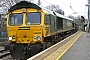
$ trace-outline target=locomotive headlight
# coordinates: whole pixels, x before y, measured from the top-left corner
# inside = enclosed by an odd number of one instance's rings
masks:
[[[13,34],[12,38],[14,39],[15,37]]]
[[[38,36],[34,36],[34,39],[38,38],[36,37]]]
[[[41,37],[39,36],[37,36],[37,40],[41,40]]]
[[[12,40],[12,37],[9,37],[9,40]]]

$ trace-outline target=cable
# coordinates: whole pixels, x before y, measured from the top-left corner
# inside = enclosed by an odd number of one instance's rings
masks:
[[[60,0],[58,1],[60,1],[65,5],[69,7],[69,5],[68,5],[62,1]]]
[[[73,9],[71,5],[70,6],[70,7],[74,13],[75,15],[76,13]]]
[[[76,14],[71,5],[70,6],[60,0],[63,4],[70,7],[71,10],[72,8],[72,11]]]
[[[42,0],[51,5],[53,4],[50,3],[45,0]]]
[[[71,5],[67,5],[67,4],[60,0],[58,1],[60,1],[65,5],[69,7],[74,13],[75,15],[76,13],[73,9]]]
[[[46,1],[46,0],[42,0],[51,5],[52,5],[52,4]],[[70,13],[63,10],[65,12],[69,14],[70,14]],[[63,3],[67,6],[69,5],[67,5],[63,2],[61,3]]]

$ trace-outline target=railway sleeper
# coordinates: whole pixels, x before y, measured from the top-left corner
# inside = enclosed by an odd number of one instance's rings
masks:
[[[4,51],[0,53],[0,59],[8,55],[10,55],[10,52],[8,51]]]
[[[5,49],[0,49],[0,53],[3,51],[5,51]]]

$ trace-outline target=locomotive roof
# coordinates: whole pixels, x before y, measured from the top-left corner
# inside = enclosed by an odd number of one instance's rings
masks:
[[[57,16],[62,18],[67,19],[72,21],[74,20],[70,18],[65,16],[58,13],[55,13]]]
[[[49,10],[44,8],[41,9],[44,11],[42,12],[47,11],[48,14],[54,15],[61,18],[67,19],[73,21],[74,21],[74,20],[70,18],[60,14]]]
[[[8,11],[10,12],[17,9],[24,8],[35,8],[40,10],[41,8],[37,5],[30,2],[24,1],[22,1],[18,3],[11,7]]]

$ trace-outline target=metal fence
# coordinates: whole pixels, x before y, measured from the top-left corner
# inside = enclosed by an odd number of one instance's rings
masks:
[[[6,26],[6,20],[4,19],[0,19],[0,42],[7,41],[7,37]]]
[[[7,41],[7,32],[0,32],[0,42]]]

